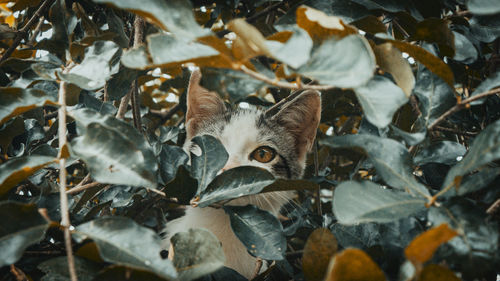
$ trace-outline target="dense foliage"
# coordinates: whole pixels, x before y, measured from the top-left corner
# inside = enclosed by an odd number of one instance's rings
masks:
[[[496,280],[500,270],[499,231],[500,205],[500,88],[500,3],[495,0],[309,0],[301,1],[75,0],[0,1],[0,185],[0,280],[67,280],[76,276],[81,280],[191,280],[210,273],[204,280],[239,280],[236,272],[222,268],[224,257],[216,238],[204,230],[194,230],[175,237],[174,246],[180,248],[171,262],[161,247],[161,234],[166,222],[182,214],[178,211],[196,195],[198,207],[221,206],[230,215],[233,230],[255,256],[270,261],[270,267],[255,280]],[[316,142],[303,180],[278,180],[261,169],[242,167],[217,175],[228,155],[216,139],[204,135],[195,139],[203,154],[190,160],[181,147],[185,136],[183,121],[186,88],[191,67],[199,67],[203,75],[202,86],[217,92],[233,106],[269,106],[303,89],[319,89],[322,93],[322,114]],[[298,200],[286,206],[281,222],[268,213],[252,206],[238,207],[224,206],[224,202],[238,195],[289,189],[298,190]]]

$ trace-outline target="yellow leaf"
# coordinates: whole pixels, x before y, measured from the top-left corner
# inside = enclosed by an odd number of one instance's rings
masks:
[[[402,57],[402,53],[390,43],[385,43],[372,47],[378,64],[383,71],[388,72],[392,75],[397,85],[403,90],[408,98],[411,94],[415,84],[415,79],[411,68],[407,60]]]
[[[331,258],[337,251],[338,246],[336,239],[329,229],[325,228],[318,228],[311,233],[305,245],[302,260],[302,266],[305,278],[308,281],[318,281],[323,280]]]
[[[335,35],[341,38],[346,36],[350,34],[357,34],[358,32],[356,28],[352,26],[346,24],[338,17],[333,16],[329,16],[323,12],[306,6],[301,6],[296,10],[297,25],[308,32],[313,41],[318,42],[328,38]]]
[[[385,41],[390,42],[401,51],[407,53],[421,63],[431,71],[445,81],[450,87],[454,88],[454,77],[453,73],[447,64],[440,59],[421,47],[405,42],[394,40],[387,40]]]
[[[408,246],[405,250],[405,254],[406,258],[412,262],[416,266],[424,263],[429,260],[440,245],[448,241],[457,235],[457,232],[449,228],[447,224],[442,224],[439,226],[431,229],[421,234],[414,239]]]
[[[375,262],[364,252],[361,250],[352,248],[348,248],[335,256],[330,264],[328,272],[325,281],[377,281],[386,280],[385,275]]]

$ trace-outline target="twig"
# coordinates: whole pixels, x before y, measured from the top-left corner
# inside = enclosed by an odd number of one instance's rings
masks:
[[[317,140],[316,138],[313,145],[314,153],[314,174],[317,178],[319,175],[319,165],[318,144]],[[320,199],[321,192],[321,188],[319,184],[318,183],[318,187],[316,191],[315,192],[315,197],[317,208],[318,215],[322,216],[321,197]]]
[[[41,16],[38,23],[33,32],[31,36],[31,37],[27,43],[27,45],[31,47],[34,45],[36,38],[40,32],[43,25],[45,19],[44,16]]]
[[[157,115],[161,118],[162,122],[160,123],[162,123],[170,119],[174,114],[178,112],[181,108],[180,104],[176,104],[167,111],[162,111],[151,109],[150,108],[150,113]]]
[[[135,128],[142,132],[140,109],[139,88],[137,78],[132,83],[132,91],[131,98],[133,118]],[[144,32],[145,26],[145,22],[140,16],[136,15],[134,21],[134,47],[137,47],[143,43],[145,35]]]
[[[18,31],[16,36],[11,46],[8,48],[0,59],[0,64],[8,58],[15,50],[21,42],[27,35],[29,30],[37,21],[45,10],[54,0],[45,0],[40,6],[33,16],[29,20],[24,27],[19,30]]]
[[[296,90],[304,90],[308,89],[321,91],[336,88],[335,86],[325,85],[320,85],[298,84],[294,84],[287,82],[283,82],[275,79],[271,79],[264,75],[260,73],[254,71],[248,68],[244,65],[240,65],[240,70],[246,74],[256,79],[277,87],[286,88]]]
[[[487,214],[492,215],[496,213],[500,210],[500,199],[497,199],[486,211]]]
[[[16,267],[12,264],[10,267],[10,270],[11,272],[15,277],[17,281],[25,281],[29,280],[23,271],[22,271]]]
[[[452,133],[459,134],[472,137],[477,135],[480,133],[476,132],[472,132],[462,131],[457,129],[449,128],[438,126],[437,125],[434,129],[434,130],[448,132]]]
[[[93,183],[86,184],[79,186],[75,186],[75,187],[70,189],[66,191],[66,194],[72,194],[80,192],[93,187],[100,185],[102,183],[96,182],[91,182]]]
[[[461,101],[447,111],[434,121],[427,129],[431,130],[445,119],[451,115],[466,107],[468,104],[479,99],[492,95],[499,93],[500,93],[500,88],[496,88],[496,89],[491,90],[468,98]]]
[[[253,277],[250,279],[254,279],[257,275],[258,277],[258,275],[262,268],[263,263],[262,259],[258,258],[257,258],[254,271]]]
[[[117,113],[115,117],[118,119],[123,119],[125,115],[126,111],[127,113],[128,104],[130,100],[132,93],[133,90],[132,89],[121,99],[120,104]]]
[[[264,15],[273,10],[280,7],[280,6],[284,3],[280,1],[275,4],[269,6],[251,16],[246,19],[247,23],[251,23],[263,15]]]
[[[66,97],[67,83],[61,80],[59,87],[59,117],[58,115],[59,127],[58,135],[59,141],[59,157],[60,170],[59,174],[60,184],[60,198],[61,220],[61,226],[63,227],[65,244],[69,270],[71,281],[77,281],[77,278],[71,242],[70,223],[68,201],[66,193],[66,167],[65,169],[66,161],[65,156],[61,154],[66,148],[67,143],[66,130]],[[71,68],[69,67],[64,70],[66,72]]]

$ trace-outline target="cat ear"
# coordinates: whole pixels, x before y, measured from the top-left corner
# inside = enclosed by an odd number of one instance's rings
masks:
[[[212,116],[222,114],[226,111],[226,108],[223,100],[219,97],[217,93],[209,91],[201,86],[199,85],[201,78],[201,74],[199,70],[194,70],[191,75],[187,92],[187,97],[186,101],[187,105],[186,120],[186,126],[187,138],[189,139],[196,135],[198,129],[201,123]]]
[[[296,145],[299,155],[299,159],[304,159],[306,152],[311,150],[315,138],[321,115],[321,101],[319,91],[309,90],[302,93],[298,96],[290,101],[282,105],[280,110],[271,117],[276,122],[281,126],[282,126],[294,136],[296,141]]]

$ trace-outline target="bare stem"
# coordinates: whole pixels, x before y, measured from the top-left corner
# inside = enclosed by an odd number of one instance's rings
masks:
[[[77,186],[66,191],[66,194],[72,194],[80,192],[93,187],[100,185],[102,183],[96,182],[91,182],[93,183],[86,184],[79,186]]]
[[[119,107],[117,113],[115,117],[118,119],[123,119],[127,110],[128,104],[130,100],[132,94],[132,90],[131,90],[121,99]]]
[[[244,65],[240,65],[240,70],[246,74],[256,79],[277,87],[286,88],[296,90],[304,90],[308,89],[313,90],[317,90],[319,91],[332,89],[337,87],[327,85],[311,85],[305,84],[299,83],[301,84],[295,84],[287,82],[280,81],[275,79],[268,78],[268,77],[260,73],[254,71],[248,68]]]
[[[59,147],[59,158],[60,170],[59,174],[60,186],[60,192],[61,226],[63,227],[65,244],[69,270],[71,281],[77,281],[77,278],[71,242],[70,223],[68,201],[66,193],[66,167],[65,169],[66,161],[62,152],[66,149],[67,142],[66,133],[66,97],[67,83],[61,80],[59,91],[59,106],[58,115],[59,125],[58,129]]]
[[[0,59],[0,63],[1,63],[7,59],[15,50],[21,42],[28,34],[28,30],[38,21],[42,14],[45,10],[54,0],[45,0],[40,6],[33,16],[29,20],[24,27],[19,30],[11,46],[8,48]]]
[[[454,106],[444,113],[431,124],[427,129],[431,130],[445,119],[455,113],[464,108],[470,103],[472,102],[488,96],[500,93],[500,88],[497,88],[492,90],[478,94],[463,100]]]

